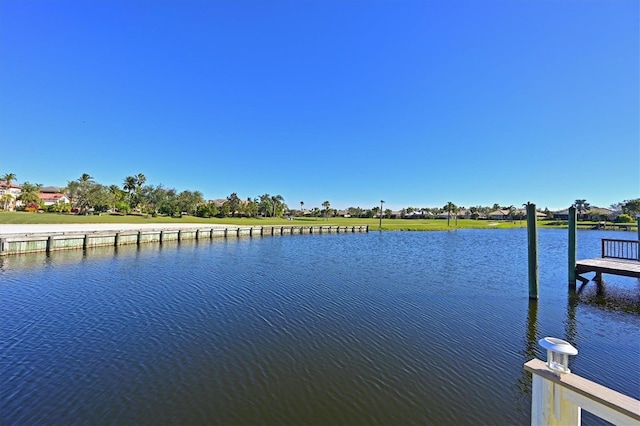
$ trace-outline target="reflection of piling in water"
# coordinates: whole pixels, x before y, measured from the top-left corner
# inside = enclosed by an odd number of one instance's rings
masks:
[[[565,323],[565,337],[567,341],[572,342],[576,341],[577,332],[576,313],[576,309],[578,305],[579,301],[579,296],[575,290],[569,292],[567,307],[567,317]]]
[[[529,299],[528,304],[525,335],[523,348],[520,352],[524,363],[536,357],[537,343],[539,339],[538,324],[538,299]],[[527,371],[523,369],[522,374],[517,380],[515,393],[519,396],[518,401],[518,405],[519,411],[528,415],[530,410],[529,401],[531,397],[532,385],[532,377]]]

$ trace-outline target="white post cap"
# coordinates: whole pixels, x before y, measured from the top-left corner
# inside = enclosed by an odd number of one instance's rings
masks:
[[[563,340],[556,338],[550,337],[546,337],[540,340],[539,339],[539,344],[544,348],[553,352],[562,354],[571,355],[577,355],[578,350],[569,343]]]

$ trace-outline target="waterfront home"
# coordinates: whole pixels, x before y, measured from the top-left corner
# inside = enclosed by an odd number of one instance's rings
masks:
[[[21,206],[21,201],[17,199],[21,193],[21,186],[12,182],[9,187],[5,181],[0,181],[0,200],[1,198],[0,206],[5,209],[9,211],[13,211],[17,207]],[[6,194],[10,197],[5,197]]]
[[[617,218],[620,213],[616,211],[609,209],[598,207],[592,207],[588,210],[579,215],[579,219],[594,221],[598,221],[603,220],[613,221]],[[560,220],[568,220],[568,209],[564,209],[553,213],[553,219]]]
[[[70,199],[66,195],[61,193],[57,193],[41,192],[39,196],[45,206],[50,206],[55,204],[59,202],[62,203],[70,203]]]

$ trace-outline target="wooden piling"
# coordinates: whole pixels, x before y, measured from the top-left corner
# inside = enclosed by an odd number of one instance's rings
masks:
[[[52,251],[53,247],[53,236],[49,236],[47,239],[46,248],[46,253],[50,253]]]
[[[528,247],[528,270],[529,292],[529,299],[538,299],[538,289],[539,285],[538,274],[537,231],[536,210],[535,204],[527,203],[526,205],[527,225]]]
[[[576,290],[576,274],[577,252],[577,210],[575,206],[571,206],[568,211],[568,272],[569,290]]]

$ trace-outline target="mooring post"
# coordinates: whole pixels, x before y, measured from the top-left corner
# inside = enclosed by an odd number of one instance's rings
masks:
[[[527,225],[528,247],[528,270],[529,292],[529,299],[538,299],[538,286],[539,282],[538,277],[537,229],[536,214],[536,205],[528,202],[526,205]]]
[[[640,240],[640,214],[639,214],[637,215],[636,216],[637,224],[637,228],[638,240]],[[640,249],[638,252],[639,259],[637,260],[640,260]]]
[[[577,252],[577,210],[575,206],[571,206],[568,211],[568,268],[569,286],[570,290],[576,290],[576,274]]]

